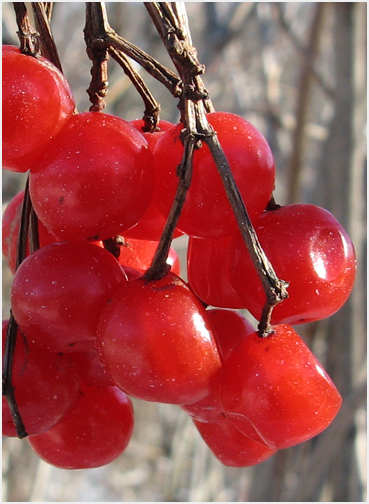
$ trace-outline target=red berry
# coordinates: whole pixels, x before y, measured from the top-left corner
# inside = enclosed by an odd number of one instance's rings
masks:
[[[75,365],[77,373],[81,382],[88,384],[95,384],[105,386],[116,386],[113,381],[108,375],[101,363],[99,359],[95,348],[87,351],[73,352],[69,353],[68,355]]]
[[[35,252],[21,263],[14,277],[11,294],[13,314],[19,325],[26,335],[40,347],[59,352],[84,350],[93,348],[96,335],[96,329],[101,311],[117,286],[121,283],[127,282],[126,276],[114,257],[107,251],[94,245],[63,242],[47,246]]]
[[[227,416],[236,428],[256,441],[263,442],[272,449],[286,448],[310,439],[324,430],[332,422],[342,403],[341,397],[328,375],[303,341],[290,326],[286,325],[274,326],[274,333],[262,339],[256,332],[247,336],[231,351],[224,364],[225,376],[222,393],[222,403]]]
[[[231,262],[233,259],[229,248],[234,238],[228,237],[217,239],[203,239],[190,237],[188,244],[187,255],[187,268],[188,280],[191,287],[196,294],[205,304],[216,307],[239,309],[243,308],[244,304],[240,299],[231,284],[230,277]]]
[[[26,430],[29,435],[39,434],[53,427],[61,418],[75,400],[79,384],[79,379],[72,361],[66,355],[41,351],[18,330],[12,370],[12,384],[14,388],[16,401]],[[2,435],[15,437],[17,435],[11,413],[5,395],[2,399]],[[3,323],[2,336],[2,346],[4,354],[8,323],[6,319]]]
[[[326,210],[317,206],[304,204],[294,204],[263,213],[255,224],[255,229],[265,253],[271,262],[278,277],[290,283],[288,290],[289,297],[275,307],[271,319],[273,324],[284,323],[295,324],[312,321],[331,316],[345,303],[352,289],[356,271],[356,263],[354,247],[347,233],[332,215]],[[265,301],[265,295],[260,280],[252,263],[248,252],[240,237],[236,237],[229,250],[234,262],[231,268],[231,282],[235,290],[253,316],[259,320]]]
[[[245,467],[258,464],[271,457],[276,451],[266,446],[254,441],[237,430],[229,420],[223,419],[222,421],[214,422],[199,422],[194,419],[194,423],[201,436],[217,459],[224,465],[234,467]]]
[[[223,309],[211,309],[207,311],[207,317],[214,333],[217,343],[219,351],[223,361],[225,360],[236,345],[246,336],[255,332],[255,328],[253,326],[241,313],[236,311]]]
[[[153,150],[157,142],[164,132],[168,130],[174,126],[173,123],[167,122],[169,121],[160,120],[159,124],[154,132],[148,132],[144,130],[145,124],[144,119],[137,119],[129,122],[146,138],[149,145],[150,150]]]
[[[132,238],[142,240],[159,241],[162,235],[166,223],[166,219],[159,210],[155,199],[153,198],[147,210],[137,224],[137,225],[124,232],[125,238]],[[173,234],[173,238],[176,238],[184,234],[176,228]]]
[[[75,108],[75,104],[68,84],[66,80],[56,67],[43,57],[32,57],[20,53],[19,49],[13,46],[2,46],[2,115],[3,119],[2,154],[3,167],[16,172],[24,172],[31,168],[35,161],[72,115]]]
[[[129,238],[158,241],[162,235],[166,221],[166,219],[160,211],[159,211],[157,203],[154,198],[153,198],[147,210],[140,220],[137,225],[125,232],[125,236]],[[145,138],[147,141],[150,150],[152,153],[157,142],[165,132],[173,126],[173,124],[166,121],[160,121],[158,129],[153,133],[143,131],[144,126],[144,122],[141,118],[137,120],[131,121],[129,122],[136,127]],[[174,239],[182,234],[177,228],[173,235]]]
[[[19,232],[21,220],[22,207],[24,196],[24,191],[20,191],[8,204],[4,212],[2,222],[2,251],[5,259],[12,273],[15,274]],[[39,242],[40,248],[57,241],[57,238],[46,229],[40,221],[38,221],[38,226]],[[27,246],[26,255],[29,256],[29,240],[27,240]]]
[[[207,322],[205,309],[182,280],[170,272],[166,277],[160,280],[148,282],[140,278],[121,285],[114,293],[102,313],[97,334],[98,353],[108,373],[119,387],[128,394],[144,400],[178,404],[190,403],[202,398],[209,393],[214,375],[220,367],[220,360],[211,329]]]
[[[61,240],[78,241],[106,239],[120,234],[137,224],[150,204],[153,191],[153,177],[152,160],[146,140],[134,127],[124,120],[107,114],[92,112],[87,112],[73,116],[60,133],[49,146],[45,154],[31,171],[30,180],[30,194],[36,213],[45,226]]]
[[[207,311],[207,318],[214,335],[222,362],[223,362],[234,347],[240,342],[242,338],[255,331],[251,323],[246,320],[240,313],[231,310],[219,309],[211,309]],[[208,395],[199,401],[194,403],[182,406],[183,410],[187,412],[193,419],[203,422],[212,422],[224,420],[224,412],[221,400],[221,388],[224,377],[224,371],[221,367],[214,378],[212,386]]]
[[[100,386],[96,384],[83,384],[80,389],[79,395],[77,399],[64,416],[53,428],[42,434],[28,438],[29,444],[40,457],[50,464],[63,469],[81,469],[97,467],[108,464],[119,456],[125,450],[132,436],[134,422],[132,405],[130,399],[116,387]]]
[[[275,169],[273,157],[269,146],[264,138],[248,121],[236,115],[223,112],[214,112],[207,115],[208,120],[216,132],[230,165],[233,175],[252,219],[258,216],[266,207],[274,188],[275,178]],[[204,144],[200,149],[195,150],[193,158],[193,176],[180,219],[177,227],[188,235],[203,238],[212,238],[230,235],[238,229],[236,220],[227,197],[220,177],[208,147]],[[154,150],[154,159],[157,188],[155,198],[163,214],[167,216],[172,205],[178,183],[177,168],[181,161],[183,153],[183,146],[180,136],[184,125],[178,124],[163,134],[158,141]]]
[[[140,240],[123,237],[123,244],[119,244],[120,254],[117,261],[124,267],[127,267],[142,272],[146,272],[150,266],[158,245],[158,241]],[[175,250],[171,247],[168,255],[167,262],[171,267],[171,271],[177,275],[180,275],[180,264],[178,256]]]

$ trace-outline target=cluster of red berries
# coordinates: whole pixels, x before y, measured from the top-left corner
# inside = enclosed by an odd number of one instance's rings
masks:
[[[173,249],[167,258],[171,269],[162,279],[148,280],[145,274],[150,265],[175,196],[178,179],[177,168],[183,156],[182,126],[160,122],[160,131],[144,133],[142,121],[129,122],[101,112],[76,113],[70,87],[62,75],[46,59],[27,56],[10,46],[3,48],[3,168],[29,173],[29,196],[38,219],[39,249],[29,254],[16,269],[17,244],[24,193],[18,194],[6,208],[3,220],[3,253],[14,275],[11,294],[12,314],[18,326],[12,376],[15,396],[32,448],[49,463],[68,469],[103,466],[116,458],[126,447],[132,434],[134,421],[130,396],[143,400],[175,404],[188,413],[205,441],[219,460],[229,466],[248,466],[261,462],[279,450],[314,437],[329,425],[341,406],[341,395],[308,347],[289,325],[328,317],[338,310],[349,296],[355,277],[355,252],[349,237],[331,214],[313,205],[291,205],[266,211],[276,182],[273,155],[265,139],[250,123],[234,114],[215,112],[206,116],[216,132],[261,244],[280,278],[289,282],[289,298],[276,306],[272,314],[272,332],[265,338],[236,310],[245,308],[259,321],[266,297],[240,233],[211,153],[205,144],[194,152],[192,181],[174,236],[188,235],[188,284],[180,278],[179,261]],[[16,436],[13,420],[7,401],[3,397],[3,435]],[[9,323],[3,321],[3,350]],[[114,254],[106,247],[113,238]]]

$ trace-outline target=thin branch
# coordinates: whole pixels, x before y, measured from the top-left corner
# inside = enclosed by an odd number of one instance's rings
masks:
[[[162,65],[156,60],[136,46],[118,35],[110,26],[104,4],[103,2],[88,2],[86,5],[86,13],[85,38],[88,56],[93,60],[92,78],[88,93],[93,104],[92,110],[101,110],[105,106],[103,99],[107,92],[107,58],[109,53],[116,59],[120,58],[118,55],[122,53],[135,61],[151,75],[160,82],[167,87],[173,96],[178,97],[182,94],[181,80],[173,72]],[[125,66],[121,57],[120,65]]]
[[[17,339],[18,326],[11,312],[9,320],[3,357],[3,375],[2,373],[3,395],[6,397],[12,416],[18,437],[23,438],[27,436],[27,433],[19,411],[14,392],[14,388],[12,382],[12,374],[15,348]],[[22,206],[21,219],[18,240],[16,262],[16,270],[27,255],[27,242],[32,206],[29,194],[29,181],[27,179]]]
[[[104,39],[104,35],[109,28],[105,6],[103,2],[94,2],[96,3],[86,2],[86,21],[84,31],[84,35],[88,57],[92,60],[92,67],[90,72],[92,77],[87,92],[92,104],[89,111],[102,111],[106,105],[104,99],[108,92],[108,47]]]
[[[145,5],[156,26],[168,52],[183,81],[183,97],[185,113],[183,119],[187,134],[187,141],[203,140],[208,146],[215,162],[229,200],[236,218],[244,241],[263,286],[266,296],[266,301],[259,327],[260,336],[266,336],[272,332],[270,320],[273,307],[287,297],[288,282],[278,279],[271,264],[264,252],[259,242],[232,174],[228,161],[213,129],[207,120],[205,100],[209,101],[208,93],[200,76],[204,71],[204,66],[199,63],[196,50],[190,43],[191,39],[185,12],[185,5],[181,3],[175,6],[175,12],[181,13],[175,24],[171,24],[172,8],[166,3],[146,3]],[[163,273],[165,266],[167,245],[162,247],[162,241],[167,244],[166,230],[174,228],[172,219],[177,218],[177,214],[171,212],[153,263],[146,277],[151,279],[155,278],[155,269],[158,275]],[[180,176],[177,194],[183,196],[182,189],[183,180],[185,176],[184,171],[189,170],[192,174],[192,165],[193,147],[189,149],[189,144],[185,142],[185,150],[180,169]],[[188,114],[188,110],[193,110],[195,114]],[[193,108],[189,107],[188,103],[193,103]],[[172,210],[177,205],[175,200]],[[188,187],[185,187],[187,193]]]
[[[185,107],[183,101],[189,99],[195,101],[204,100],[206,111],[210,112],[215,110],[210,100],[208,92],[204,85],[200,76],[205,71],[205,67],[199,62],[196,49],[192,46],[191,39],[184,2],[173,2],[173,9],[168,6],[167,3],[162,2],[160,3],[145,3],[145,7],[157,28],[169,55],[177,69],[183,83],[183,92],[181,96],[181,100],[178,106],[181,112],[181,119],[184,123],[184,113]],[[178,13],[179,17],[174,26],[171,25],[170,20],[165,16],[169,8],[171,18],[174,12]]]
[[[184,135],[184,152],[182,161],[178,168],[179,174],[179,181],[174,201],[154,257],[150,266],[144,276],[147,281],[156,280],[165,276],[168,272],[170,268],[166,261],[172,241],[174,231],[182,210],[191,181],[193,168],[192,161],[194,149],[197,142],[197,136],[189,132]]]
[[[25,3],[21,2],[13,2],[13,5],[16,16],[16,21],[18,28],[17,34],[19,38],[20,42],[20,50],[23,54],[27,54],[31,56],[37,57],[39,54],[39,43],[38,34],[30,24],[28,14]]]
[[[43,2],[46,15],[49,22],[51,22],[52,14],[53,12],[54,2]]]
[[[6,398],[14,423],[17,434],[18,437],[22,439],[28,435],[17,404],[15,396],[14,389],[12,382],[12,375],[14,356],[17,339],[18,326],[11,312],[8,325],[3,360],[3,365],[2,384],[3,388],[2,393]]]
[[[40,48],[42,55],[50,61],[62,72],[62,68],[60,60],[56,46],[51,29],[50,24],[50,19],[46,10],[43,2],[32,2],[31,4],[33,10],[36,28],[39,34],[39,38]]]
[[[111,28],[105,37],[105,39],[107,44],[111,47],[121,51],[140,65],[152,76],[166,87],[174,97],[178,98],[181,94],[181,81],[176,74],[161,64],[156,60],[133,44],[116,34]]]
[[[216,135],[204,137],[204,142],[208,145],[220,175],[228,198],[236,218],[243,239],[246,245],[255,268],[262,283],[267,299],[262,315],[259,326],[259,331],[265,335],[269,332],[270,319],[273,307],[284,299],[288,297],[287,290],[288,282],[279,279],[276,274],[272,265],[263,250],[258,239],[239,191],[234,179],[227,159]]]
[[[31,254],[40,248],[39,234],[38,229],[38,218],[33,207],[33,205],[30,212],[30,219],[29,240],[29,244],[30,254]]]
[[[17,245],[16,264],[16,270],[21,263],[26,258],[27,252],[27,245],[32,205],[29,192],[29,178],[27,178],[24,194],[22,205],[21,214],[21,219]]]
[[[144,119],[144,131],[151,132],[155,131],[158,123],[160,110],[161,110],[160,105],[155,99],[142,78],[134,68],[126,56],[120,51],[115,50],[114,48],[110,48],[109,53],[113,59],[117,61],[131,81],[142,98],[145,106],[143,121]]]

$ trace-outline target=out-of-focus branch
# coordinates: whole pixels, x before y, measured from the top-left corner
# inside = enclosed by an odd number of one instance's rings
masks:
[[[301,175],[304,153],[306,134],[305,130],[307,121],[310,102],[310,94],[313,81],[313,75],[312,71],[314,59],[318,51],[325,6],[324,3],[316,3],[314,15],[313,19],[311,23],[309,39],[307,46],[306,53],[309,54],[309,60],[304,60],[303,67],[300,76],[300,81],[297,92],[296,123],[292,139],[293,148],[288,171],[288,191],[287,193],[288,203],[293,203],[301,200],[300,194],[301,188]]]
[[[319,84],[321,88],[328,98],[333,100],[335,97],[335,92],[334,88],[329,85],[323,78],[315,66],[308,47],[304,47],[303,45],[297,36],[292,30],[285,17],[282,4],[278,2],[272,4],[275,9],[277,10],[278,20],[281,26],[287,35],[288,35],[296,49],[303,59],[304,65],[310,68],[311,75],[314,80]]]

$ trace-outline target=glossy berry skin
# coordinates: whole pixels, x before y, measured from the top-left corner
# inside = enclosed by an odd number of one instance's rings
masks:
[[[146,272],[150,266],[158,245],[158,241],[140,240],[123,237],[123,244],[119,245],[120,253],[118,261],[122,266],[134,269],[141,272]],[[171,266],[171,271],[177,275],[180,275],[180,264],[178,256],[174,248],[170,247],[167,262]]]
[[[231,284],[230,277],[231,262],[233,259],[230,253],[230,247],[234,237],[227,237],[215,239],[203,239],[190,237],[188,244],[187,255],[187,267],[188,281],[191,287],[196,294],[205,304],[216,307],[238,309],[243,308],[244,304],[241,300]]]
[[[108,464],[122,454],[131,439],[134,424],[133,409],[130,399],[116,387],[102,386],[95,384],[82,384],[76,401],[60,421],[50,430],[40,435],[28,438],[28,442],[35,452],[44,460],[50,464],[63,469],[82,469],[98,467]]]
[[[273,157],[269,146],[264,138],[248,121],[236,115],[223,112],[214,112],[207,115],[207,119],[216,132],[230,165],[234,177],[246,206],[252,219],[258,216],[266,207],[274,188],[275,178],[275,169]],[[195,150],[193,160],[193,174],[190,188],[177,227],[186,234],[200,238],[214,238],[230,235],[238,229],[236,221],[214,161],[207,145],[203,144],[200,149]],[[158,141],[154,150],[154,160],[157,190],[155,196],[163,215],[167,216],[173,201],[178,183],[177,170],[183,155],[183,146],[180,136],[184,125],[178,124],[164,134]]]
[[[18,330],[13,364],[12,381],[15,392],[15,398],[26,430],[29,435],[39,434],[53,427],[62,417],[75,400],[77,396],[79,381],[74,365],[67,355],[43,352],[33,344]],[[10,410],[5,395],[2,399],[2,435],[13,437],[17,436]],[[3,321],[2,337],[3,353],[5,349],[6,333],[9,321]]]
[[[102,386],[115,386],[114,382],[107,374],[99,359],[95,348],[91,349],[92,350],[70,352],[68,356],[74,364],[80,381],[88,385],[95,384]]]
[[[331,213],[321,207],[305,204],[293,204],[271,211],[265,212],[255,223],[255,229],[262,247],[273,266],[278,277],[290,283],[288,290],[289,297],[274,308],[271,320],[273,324],[285,323],[296,324],[322,319],[330,316],[340,309],[350,295],[355,280],[356,266],[355,250],[350,238]],[[248,309],[255,318],[259,319],[265,302],[265,295],[258,277],[245,246],[239,235],[231,245],[229,251],[233,259],[230,276],[233,287],[244,303],[244,307]]]
[[[167,219],[159,211],[157,203],[154,198],[153,198],[147,210],[140,220],[137,225],[125,232],[125,236],[131,238],[156,241],[160,240]],[[155,132],[144,132],[144,121],[141,119],[130,121],[130,123],[138,129],[148,142],[149,149],[152,153],[156,144],[156,143],[167,130],[173,127],[173,124],[166,121],[160,121],[158,128]],[[182,234],[177,228],[174,232],[173,237],[176,238]]]
[[[199,422],[194,419],[194,423],[201,436],[217,459],[224,465],[232,467],[246,467],[258,464],[271,457],[276,451],[266,446],[254,441],[237,430],[227,418],[221,421],[213,422]]]
[[[102,313],[97,333],[97,346],[99,356],[108,373],[119,387],[129,395],[149,401],[178,404],[191,403],[204,397],[209,393],[214,376],[221,365],[219,355],[211,329],[207,323],[205,309],[183,281],[172,273],[168,273],[163,279],[149,282],[143,279],[132,280],[115,291]]]
[[[30,194],[36,213],[47,229],[54,233],[60,240],[77,241],[106,239],[119,234],[137,224],[148,207],[152,197],[153,187],[153,177],[152,160],[146,140],[131,124],[117,117],[101,113],[87,112],[73,116],[48,148],[45,154],[31,171],[30,180]]]
[[[2,148],[2,159],[3,167],[16,172],[25,172],[31,167],[37,158],[47,146],[49,142],[62,128],[73,113],[75,105],[70,88],[65,78],[56,67],[43,57],[34,58],[20,53],[19,49],[13,46],[2,46],[2,115],[3,119]]]
[[[159,241],[163,233],[166,222],[166,219],[160,211],[159,212],[158,206],[154,198],[153,198],[148,208],[135,227],[133,227],[124,232],[125,237],[142,240]],[[173,234],[173,238],[177,238],[184,234],[176,228]]]
[[[24,191],[20,191],[8,204],[4,212],[2,220],[2,249],[3,255],[10,270],[14,275],[16,268],[16,261],[18,241],[19,232],[21,220],[22,207],[24,196]],[[57,238],[46,229],[40,221],[38,221],[38,231],[40,248],[57,241]],[[29,254],[29,240],[27,240],[26,255],[27,257]]]
[[[222,402],[226,415],[236,428],[249,437],[274,449],[286,448],[310,439],[324,430],[332,421],[338,412],[342,402],[341,396],[328,375],[303,341],[289,325],[273,326],[274,333],[262,339],[257,333],[249,334],[234,348],[224,363],[225,377],[222,390]]]
[[[129,278],[129,271],[135,271],[134,277],[142,276],[149,268],[155,254],[159,242],[139,239],[128,238],[120,236],[118,240],[116,240],[115,245],[116,249],[113,253],[122,267]],[[170,247],[166,263],[170,266],[172,272],[179,276],[180,272],[180,263],[178,255],[173,247]],[[98,246],[104,248],[104,244],[102,241],[94,242],[93,243]]]
[[[218,309],[207,309],[207,318],[211,326],[222,362],[225,360],[233,348],[246,336],[254,332],[255,330],[251,323],[244,318],[240,313],[232,310]],[[224,372],[222,367],[217,372],[216,378],[209,394],[201,400],[194,403],[182,406],[182,409],[187,413],[195,420],[201,422],[216,422],[224,420],[224,413],[221,401],[221,388],[224,377]]]
[[[246,319],[239,311],[215,308],[215,309],[207,309],[207,317],[214,333],[223,363],[225,360],[236,345],[241,342],[242,339],[248,335],[255,332],[255,329],[251,322]]]
[[[160,120],[159,124],[154,132],[149,132],[145,131],[145,123],[143,119],[137,119],[129,122],[144,136],[148,143],[151,151],[153,150],[158,140],[163,134],[166,131],[173,127],[173,123],[167,122],[169,121]]]
[[[96,330],[100,314],[112,292],[121,282],[127,282],[126,276],[114,257],[104,249],[91,244],[65,243],[50,244],[37,251],[23,261],[17,270],[11,290],[11,299],[13,314],[21,329],[41,348],[57,352],[85,350],[93,348],[96,335]]]

